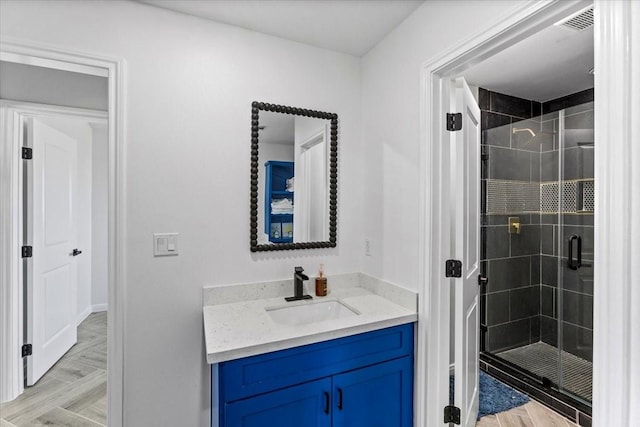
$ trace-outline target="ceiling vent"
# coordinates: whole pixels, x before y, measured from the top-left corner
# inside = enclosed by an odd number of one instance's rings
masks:
[[[556,25],[565,27],[571,30],[578,31],[582,31],[587,29],[593,26],[594,22],[593,13],[593,7],[589,7],[589,8],[567,18],[557,23]]]

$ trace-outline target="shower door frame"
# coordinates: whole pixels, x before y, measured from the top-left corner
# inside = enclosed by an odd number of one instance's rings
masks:
[[[581,215],[589,212],[592,217],[594,211],[584,212],[577,207],[575,212],[565,212],[563,185],[564,181],[587,180],[593,181],[593,177],[587,178],[566,178],[564,170],[565,160],[565,112],[594,102],[593,100],[585,102],[582,96],[567,95],[567,107],[539,116],[550,121],[549,114],[555,114],[559,125],[556,129],[557,135],[556,141],[558,154],[553,182],[557,184],[556,211],[552,213],[542,208],[543,201],[537,214],[541,217],[551,215],[556,217],[557,235],[553,241],[555,256],[548,253],[539,255],[556,258],[556,281],[554,286],[557,292],[553,302],[558,311],[553,316],[557,325],[555,344],[557,355],[557,381],[536,374],[527,367],[504,358],[499,354],[511,348],[487,350],[487,325],[487,310],[493,310],[489,306],[486,290],[481,299],[481,318],[485,323],[481,329],[481,350],[480,357],[484,370],[502,379],[506,382],[545,402],[559,412],[571,417],[576,417],[576,411],[588,416],[592,415],[591,402],[566,388],[562,368],[562,359],[566,356],[563,335],[564,325],[563,321],[562,302],[564,286],[564,269],[567,263],[563,259],[564,229],[565,214]],[[482,196],[485,200],[484,207],[488,209],[486,201],[487,195],[486,190]],[[540,177],[541,184],[548,183],[548,179]],[[538,224],[541,230],[545,223],[541,220]],[[587,109],[577,112],[572,114],[583,114]],[[508,215],[529,214],[513,212]],[[528,346],[527,342],[517,347]],[[482,275],[486,277],[486,266]],[[481,215],[488,215],[485,210]],[[577,223],[569,226],[578,227]],[[538,306],[543,306],[541,300]],[[552,286],[548,282],[545,286]]]
[[[640,201],[634,197],[634,184],[640,185],[639,170],[633,171],[631,165],[640,163],[640,151],[632,146],[632,139],[640,140],[640,122],[630,120],[631,114],[640,115],[640,85],[631,85],[640,57],[631,47],[640,45],[639,33],[632,30],[640,27],[640,4],[595,0],[595,69],[596,107],[595,138],[601,141],[614,141],[611,145],[601,144],[596,149],[595,178],[596,182],[595,243],[595,292],[598,297],[594,303],[594,418],[596,425],[628,425],[630,420],[640,418],[640,408],[630,407],[631,398],[639,398],[638,368],[631,365],[631,350],[640,350],[640,314],[631,311],[632,306],[640,306],[640,292],[632,293],[631,277],[640,277],[640,263],[631,264],[632,256],[640,257],[640,247],[628,239],[616,240],[621,234],[621,230],[611,235],[613,225],[622,223],[640,215]],[[445,82],[470,66],[520,41],[547,25],[564,10],[580,3],[576,1],[567,2],[550,1],[519,5],[490,28],[455,46],[423,65],[421,77],[420,228],[419,254],[424,261],[419,267],[420,299],[417,338],[419,342],[416,365],[416,424],[433,427],[442,425],[442,408],[448,404],[449,340],[449,291],[444,282],[444,261],[450,253],[448,209],[449,195],[444,191],[448,186],[447,170],[442,167],[447,159],[448,139],[442,125],[448,105]],[[607,191],[616,192],[616,200],[626,198],[624,211],[603,198]],[[599,292],[604,280],[619,285],[618,292]]]

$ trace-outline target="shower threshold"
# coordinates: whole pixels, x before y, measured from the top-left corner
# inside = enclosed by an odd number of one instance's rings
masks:
[[[559,352],[557,348],[543,342],[539,342],[498,353],[495,355],[511,363],[527,370],[536,375],[547,378],[555,384],[560,385],[559,376],[559,365],[558,360],[560,356],[563,377],[562,388],[566,391],[590,403],[592,399],[592,363],[565,351]]]

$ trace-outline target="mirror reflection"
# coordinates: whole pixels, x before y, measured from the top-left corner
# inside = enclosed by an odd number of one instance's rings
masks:
[[[256,225],[252,224],[252,233],[255,226],[256,235],[255,244],[252,235],[252,250],[271,250],[335,246],[335,197],[330,197],[331,190],[336,191],[335,151],[330,148],[337,144],[337,118],[330,114],[267,104],[272,111],[259,109],[257,123],[253,122],[254,136],[257,129],[257,206]],[[332,136],[332,125],[336,130]],[[331,163],[332,153],[335,159]]]

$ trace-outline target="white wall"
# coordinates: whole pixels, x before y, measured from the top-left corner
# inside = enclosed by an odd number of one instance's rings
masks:
[[[107,126],[94,124],[92,128],[92,199],[91,204],[92,226],[92,253],[91,304],[93,312],[106,310],[108,299],[108,130]]]
[[[297,264],[311,270],[323,261],[328,274],[359,270],[361,200],[360,61],[356,58],[135,3],[112,1],[71,2],[4,1],[0,3],[0,34],[125,60],[127,172],[127,276],[125,326],[125,425],[130,426],[207,426],[209,419],[209,367],[205,364],[202,319],[202,286],[290,278]],[[340,126],[338,247],[334,249],[251,254],[249,248],[250,103],[256,100],[338,113]],[[152,257],[152,234],[156,232],[180,232],[180,256],[160,258]]]
[[[418,258],[419,228],[419,215],[420,104],[421,70],[423,64],[455,45],[480,32],[497,20],[499,16],[519,2],[513,1],[427,1],[366,55],[362,58],[362,75],[363,141],[366,148],[363,152],[364,170],[364,219],[363,237],[370,240],[371,256],[362,256],[363,272],[417,291],[423,287],[418,282],[419,265],[423,261]],[[358,242],[358,247],[363,246],[364,242]]]

